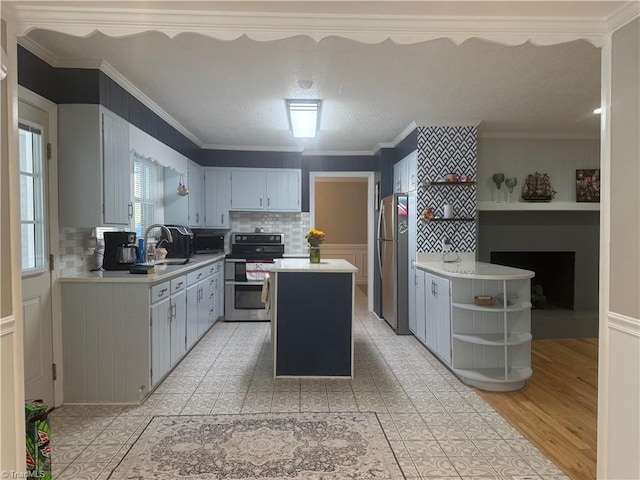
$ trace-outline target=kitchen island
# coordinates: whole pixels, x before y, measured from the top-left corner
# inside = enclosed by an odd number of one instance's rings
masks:
[[[272,334],[275,377],[334,377],[351,378],[353,374],[353,330],[355,275],[357,268],[343,259],[328,259],[312,265],[307,258],[284,258],[276,261],[270,280],[272,304]]]

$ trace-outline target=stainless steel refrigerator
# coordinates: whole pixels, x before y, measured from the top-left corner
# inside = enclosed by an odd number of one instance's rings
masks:
[[[408,325],[408,235],[409,203],[407,194],[394,194],[383,199],[379,210],[378,233],[378,260],[381,279],[382,317],[396,333],[400,335],[411,334]]]

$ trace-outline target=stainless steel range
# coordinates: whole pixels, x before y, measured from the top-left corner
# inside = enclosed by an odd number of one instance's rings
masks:
[[[264,274],[272,268],[275,259],[280,258],[284,255],[284,233],[254,233],[232,232],[231,243],[231,253],[226,256],[225,261],[225,321],[270,321],[270,316],[261,300]]]

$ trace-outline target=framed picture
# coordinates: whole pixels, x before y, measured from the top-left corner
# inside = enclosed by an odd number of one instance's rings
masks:
[[[576,202],[600,202],[600,169],[576,169]]]

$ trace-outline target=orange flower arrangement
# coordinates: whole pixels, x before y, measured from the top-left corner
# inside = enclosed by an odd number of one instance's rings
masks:
[[[312,228],[308,230],[305,236],[306,240],[308,241],[309,245],[313,247],[317,247],[322,244],[325,238],[325,234],[322,231]]]

